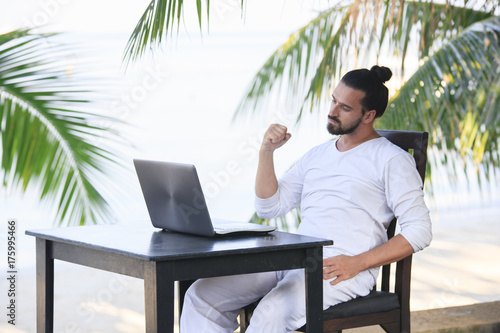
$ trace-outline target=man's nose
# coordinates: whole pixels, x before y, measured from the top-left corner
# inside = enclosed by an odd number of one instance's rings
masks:
[[[332,103],[330,108],[329,115],[332,116],[338,116],[338,109],[339,111],[338,105],[337,105],[333,103]]]

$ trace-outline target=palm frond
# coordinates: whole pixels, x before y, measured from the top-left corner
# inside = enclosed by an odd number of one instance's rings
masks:
[[[500,17],[493,17],[471,26],[451,40],[425,62],[403,86],[389,104],[388,110],[378,123],[379,127],[397,129],[424,130],[430,132],[433,142],[444,154],[442,159],[452,160],[451,154],[457,153],[463,159],[469,158],[477,165],[484,161],[484,165],[500,167],[498,140],[500,133],[500,115],[497,111],[500,97]]]
[[[240,117],[246,112],[257,113],[264,104],[274,90],[278,90],[286,95],[285,101],[290,105],[295,105],[303,103],[303,91],[308,89],[307,84],[312,78],[310,72],[318,64],[318,57],[331,41],[331,37],[336,30],[341,32],[336,35],[337,40],[346,29],[338,29],[338,25],[345,26],[351,10],[350,5],[341,7],[335,7],[323,12],[308,24],[292,34],[285,43],[280,46],[263,65],[250,84],[244,98],[235,112],[235,118]],[[281,91],[283,83],[288,85]],[[341,65],[340,61],[331,65]]]
[[[438,49],[448,40],[472,24],[492,16],[491,12],[483,12],[467,8],[425,2],[395,1],[380,0],[374,1],[359,0],[342,7],[334,7],[322,13],[308,24],[297,31],[272,55],[255,76],[235,113],[235,119],[245,114],[251,114],[265,111],[265,104],[270,97],[278,95],[281,102],[287,105],[287,109],[295,110],[297,122],[301,117],[305,108],[311,111],[321,105],[325,95],[331,87],[331,81],[339,79],[344,67],[357,67],[360,61],[372,63],[382,55],[400,60],[401,66],[400,75],[404,75],[404,66],[409,45],[414,42],[418,43],[419,56],[424,57]],[[414,36],[419,36],[417,41]]]
[[[178,31],[182,17],[184,8],[184,0],[151,0],[151,1],[136,26],[126,46],[124,57],[124,61],[127,65],[131,61],[133,61],[144,55],[148,48],[152,49],[159,46],[162,42],[163,38],[168,36],[169,33],[173,33],[174,28]],[[196,8],[199,26],[201,31],[202,27],[203,9],[201,0],[196,0]],[[206,0],[206,16],[208,21],[210,5],[210,1]]]
[[[104,148],[102,143],[111,138],[112,133],[103,124],[111,124],[114,120],[101,115],[98,108],[90,103],[91,90],[83,89],[84,83],[78,81],[73,77],[74,73],[68,72],[64,60],[65,49],[63,45],[50,44],[44,36],[33,35],[28,31],[17,31],[0,36],[0,94],[1,168],[3,175],[3,186],[7,188],[19,188],[24,191],[31,185],[40,188],[40,199],[57,203],[58,210],[56,221],[61,224],[75,224],[94,223],[99,219],[106,220],[109,208],[105,200],[93,183],[102,172],[103,165],[108,162],[114,163],[118,157]]]

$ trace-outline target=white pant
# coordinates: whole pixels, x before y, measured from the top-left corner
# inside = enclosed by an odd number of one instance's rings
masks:
[[[253,314],[247,332],[252,333],[260,332],[269,333],[292,332],[306,324],[305,287],[304,269],[290,271],[258,273],[210,278],[197,280],[188,290],[185,297],[180,324],[180,333],[220,333],[224,332],[233,333],[238,327],[237,317],[243,307],[263,297]],[[374,283],[373,277],[366,271],[349,280],[343,281],[335,286],[331,286],[328,281],[323,280],[323,309],[336,304],[349,300],[359,295],[365,295],[369,293]]]

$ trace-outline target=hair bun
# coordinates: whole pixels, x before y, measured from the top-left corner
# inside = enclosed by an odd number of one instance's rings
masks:
[[[392,76],[392,71],[387,67],[375,65],[376,66],[371,67],[370,72],[375,74],[381,81],[383,83],[384,83],[389,80]]]

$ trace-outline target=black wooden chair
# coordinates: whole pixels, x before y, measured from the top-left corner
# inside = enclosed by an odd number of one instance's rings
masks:
[[[387,332],[410,332],[410,290],[412,255],[411,255],[395,263],[395,273],[394,286],[390,288],[391,274],[391,265],[382,266],[381,281],[380,286],[375,286],[373,291],[369,295],[351,300],[331,307],[323,312],[323,332],[340,332],[344,329],[375,325],[379,325]],[[424,182],[427,160],[428,133],[422,132],[391,130],[378,130],[379,134],[413,155],[417,169]],[[248,325],[252,312],[257,304],[253,304],[241,310],[240,317],[240,332],[244,333]],[[387,231],[388,239],[394,236],[397,222],[394,218]],[[299,331],[305,331],[304,325]]]

